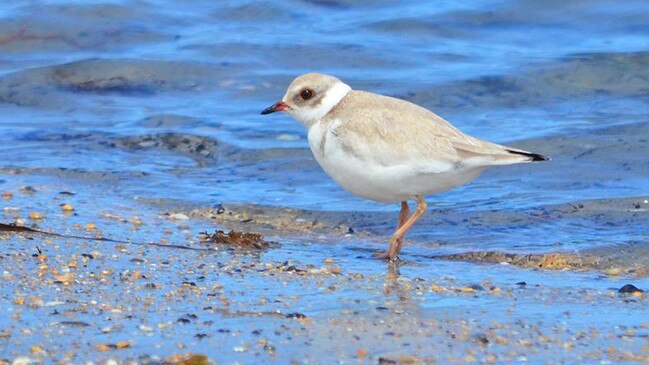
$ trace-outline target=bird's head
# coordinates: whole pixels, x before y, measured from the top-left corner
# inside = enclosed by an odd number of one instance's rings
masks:
[[[269,107],[263,110],[260,114],[267,114],[279,111],[284,111],[298,121],[308,127],[315,123],[329,113],[347,94],[352,89],[347,85],[335,77],[327,75],[315,73],[309,73],[298,77],[290,84],[284,96],[281,100]]]

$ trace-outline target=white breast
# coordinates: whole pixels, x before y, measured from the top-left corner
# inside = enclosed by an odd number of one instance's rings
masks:
[[[344,149],[338,136],[334,134],[335,129],[341,124],[341,120],[334,120],[324,125],[320,122],[315,123],[309,128],[308,135],[309,144],[316,160],[329,176],[346,189],[354,194],[371,200],[388,203],[404,201],[412,198],[416,195],[424,196],[441,192],[463,184],[477,177],[482,170],[452,170],[441,173],[433,173],[423,172],[419,169],[407,164],[399,164],[387,166],[373,162],[369,159],[364,159]]]

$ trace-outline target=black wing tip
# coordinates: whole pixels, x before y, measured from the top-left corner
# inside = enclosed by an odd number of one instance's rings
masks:
[[[540,154],[526,152],[511,150],[507,150],[507,152],[518,155],[529,157],[531,162],[542,161],[548,161],[552,160],[548,157]]]

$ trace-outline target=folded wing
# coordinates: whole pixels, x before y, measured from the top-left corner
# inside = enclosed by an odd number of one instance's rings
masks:
[[[548,160],[544,156],[521,150],[484,141],[465,134],[440,117],[428,110],[403,100],[360,91],[351,91],[352,97],[346,97],[337,108],[333,109],[328,116],[329,120],[345,120],[337,125],[333,133],[345,149],[362,159],[387,166],[402,165],[407,164],[423,172],[432,173],[439,173],[454,169],[464,168],[468,169],[535,161]]]

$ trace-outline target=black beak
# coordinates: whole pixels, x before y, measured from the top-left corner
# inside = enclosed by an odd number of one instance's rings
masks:
[[[265,109],[261,112],[261,115],[264,115],[272,113],[278,111],[282,111],[286,110],[288,106],[284,103],[284,102],[280,101]]]

